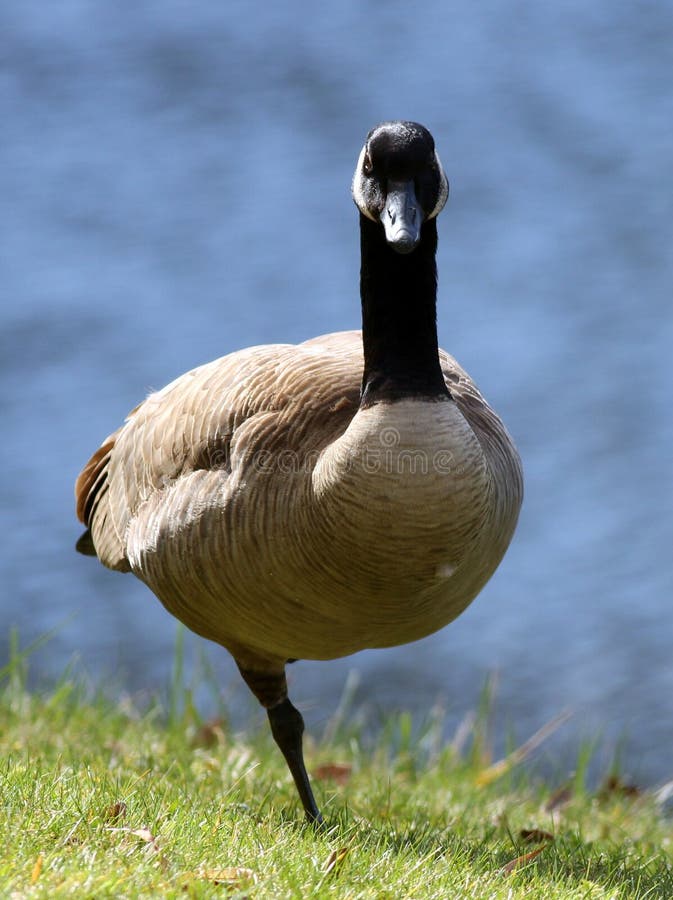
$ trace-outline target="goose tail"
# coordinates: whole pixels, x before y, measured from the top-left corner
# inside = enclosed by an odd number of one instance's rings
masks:
[[[89,556],[97,556],[90,528],[88,529],[80,536],[75,545],[75,549],[81,554]]]

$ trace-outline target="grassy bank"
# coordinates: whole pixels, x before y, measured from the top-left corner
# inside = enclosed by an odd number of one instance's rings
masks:
[[[583,760],[573,781],[554,791],[509,762],[498,764],[486,758],[479,718],[448,745],[440,745],[432,728],[412,738],[409,716],[393,720],[377,746],[365,750],[357,736],[336,733],[326,742],[307,745],[307,761],[329,826],[319,834],[304,825],[288,772],[260,719],[258,733],[232,734],[224,721],[200,722],[189,704],[174,704],[168,715],[158,707],[140,713],[131,705],[89,699],[68,679],[46,696],[27,692],[19,661],[12,664],[0,689],[0,897],[107,897],[396,898],[673,898],[673,824],[665,819],[656,797],[610,778],[601,789],[588,794],[582,782]]]

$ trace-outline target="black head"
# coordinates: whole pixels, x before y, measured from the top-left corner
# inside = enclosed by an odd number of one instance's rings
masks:
[[[353,180],[352,190],[353,198],[361,213],[372,221],[381,222],[389,245],[399,253],[410,253],[419,244],[422,223],[434,217],[442,210],[448,196],[448,182],[435,149],[434,139],[428,130],[421,125],[411,122],[397,121],[382,123],[370,131],[359,157]]]

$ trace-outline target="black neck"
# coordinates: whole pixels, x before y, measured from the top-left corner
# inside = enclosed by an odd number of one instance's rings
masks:
[[[361,245],[361,287],[364,359],[361,405],[367,406],[379,401],[393,401],[407,398],[444,399],[449,396],[439,362],[436,317],[437,272],[435,259],[437,243],[436,219],[423,223],[420,243],[414,251],[405,255],[399,254],[387,244],[383,227],[360,213]]]

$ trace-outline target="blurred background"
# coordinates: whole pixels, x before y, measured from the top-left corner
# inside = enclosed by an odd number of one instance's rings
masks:
[[[499,673],[496,733],[524,738],[566,706],[575,714],[557,738],[559,760],[587,735],[600,736],[607,753],[619,745],[626,771],[649,784],[673,777],[673,536],[672,295],[673,277],[673,20],[666,5],[653,2],[459,3],[431,0],[414,9],[399,0],[319,5],[293,0],[276,7],[239,2],[39,3],[25,0],[0,7],[0,191],[3,223],[0,247],[1,484],[0,667],[7,659],[10,629],[17,628],[22,646],[53,630],[30,660],[32,682],[41,686],[61,676],[72,659],[91,682],[117,692],[161,692],[173,666],[176,624],[144,586],[73,552],[80,529],[73,512],[73,481],[90,454],[144,395],[198,364],[253,343],[298,341],[323,332],[359,327],[357,215],[348,191],[358,152],[369,127],[389,117],[419,120],[432,130],[453,189],[440,223],[440,343],[466,367],[512,431],[525,463],[526,499],[516,538],[499,571],[470,609],[446,630],[416,644],[330,663],[299,663],[290,669],[293,697],[318,733],[339,702],[349,671],[361,676],[354,702],[376,715],[411,707],[421,719],[438,702],[446,708],[447,734],[476,703],[488,674]],[[246,691],[225,651],[188,637],[189,658],[204,649],[235,717],[252,715]]]

